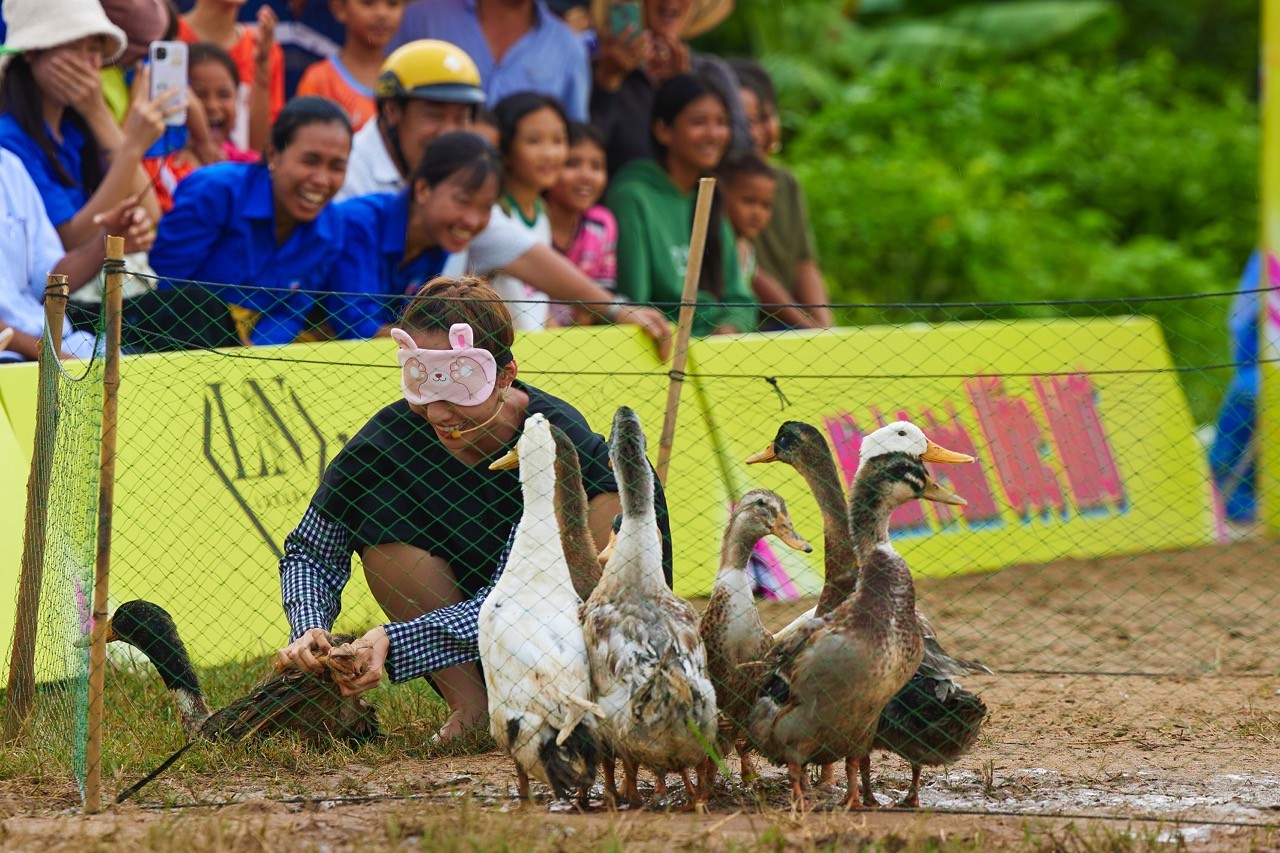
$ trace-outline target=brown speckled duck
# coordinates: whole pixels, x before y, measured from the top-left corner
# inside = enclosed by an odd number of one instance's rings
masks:
[[[881,712],[918,669],[924,654],[924,643],[916,613],[914,589],[909,567],[888,541],[888,519],[895,508],[919,497],[962,506],[964,501],[931,479],[921,460],[927,453],[952,455],[930,443],[917,427],[900,421],[872,433],[863,441],[860,464],[849,503],[849,529],[860,533],[853,537],[853,556],[859,568],[856,591],[824,616],[814,616],[792,635],[776,645],[769,657],[769,667],[747,725],[753,743],[768,760],[787,766],[795,802],[804,805],[804,765],[845,759],[850,789],[841,804],[847,808],[861,807],[854,766],[871,752]]]
[[[925,646],[924,658],[918,670],[881,713],[874,748],[895,753],[912,764],[912,784],[898,806],[919,807],[919,783],[922,766],[950,765],[968,751],[976,740],[987,711],[980,698],[962,687],[956,678],[967,672],[991,672],[984,665],[952,657],[941,647],[931,623],[917,610]],[[750,458],[748,462],[780,461],[793,466],[808,482],[822,512],[824,524],[826,582],[817,607],[803,618],[825,613],[846,596],[857,574],[852,542],[847,525],[846,502],[840,488],[834,459],[819,429],[802,422],[784,422],[770,447]],[[863,804],[877,805],[870,786],[870,759],[860,762]],[[968,457],[958,454],[948,461],[967,461]],[[925,455],[936,457],[936,451]]]
[[[707,653],[708,667],[720,713],[718,745],[722,756],[735,747],[741,762],[741,777],[744,784],[755,777],[745,736],[745,723],[759,691],[758,671],[743,665],[764,660],[773,642],[772,636],[763,626],[754,599],[753,584],[748,572],[748,561],[757,543],[771,533],[792,548],[810,553],[812,547],[794,531],[784,499],[768,489],[756,489],[745,494],[733,510],[723,537],[720,566],[710,600],[701,617],[699,629]],[[709,795],[716,776],[717,764],[708,756],[699,772],[699,784],[705,798]]]
[[[654,476],[645,456],[645,441],[637,415],[625,406],[615,414],[609,452],[619,487],[623,520],[599,584],[581,609],[595,699],[602,710],[601,735],[611,750],[623,763],[625,776],[624,797],[638,801],[637,770],[642,764],[657,774],[680,773],[692,802],[701,801],[687,772],[700,764],[707,753],[704,744],[715,737],[717,717],[714,688],[707,673],[706,653],[698,632],[698,616],[690,605],[667,589],[662,572],[662,545],[654,504]],[[606,795],[615,795],[611,788],[611,761],[605,760]]]
[[[595,542],[589,527],[589,503],[583,482],[581,464],[576,448],[566,434],[554,424],[549,424],[555,445],[555,513],[573,587],[580,598],[585,602],[598,583],[602,573]]]

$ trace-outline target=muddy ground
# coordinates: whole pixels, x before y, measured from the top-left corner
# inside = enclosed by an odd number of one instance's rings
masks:
[[[232,761],[198,773],[180,764],[142,800],[91,818],[78,814],[76,792],[60,779],[0,779],[0,849],[344,849],[395,844],[430,849],[661,847],[813,848],[877,843],[886,849],[974,849],[994,846],[1033,849],[1135,849],[1174,843],[1209,849],[1280,849],[1280,544],[1256,540],[1183,552],[1012,568],[995,574],[918,582],[922,609],[934,616],[950,651],[983,661],[998,672],[966,680],[992,710],[984,735],[972,752],[946,771],[926,772],[921,812],[791,815],[780,770],[770,769],[760,790],[721,789],[708,816],[642,811],[567,813],[545,802],[521,813],[512,798],[511,766],[495,754],[406,757],[367,762],[357,753],[322,753],[286,767],[241,770]],[[875,758],[876,791],[886,803],[906,788],[907,766],[892,756]],[[769,626],[780,627],[809,603],[765,604]],[[166,803],[247,801],[232,806],[164,809]]]

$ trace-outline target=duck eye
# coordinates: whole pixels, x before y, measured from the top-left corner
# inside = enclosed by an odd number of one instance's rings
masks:
[[[900,436],[906,437],[906,433],[905,430],[900,430],[896,433]]]

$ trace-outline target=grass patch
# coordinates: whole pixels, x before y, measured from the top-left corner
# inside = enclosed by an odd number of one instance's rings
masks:
[[[336,775],[326,780],[326,795],[356,795],[368,793],[371,784],[388,781],[377,769],[398,760],[474,754],[495,747],[487,732],[478,731],[443,746],[429,743],[429,736],[445,722],[448,708],[423,679],[391,688],[383,686],[364,694],[377,707],[383,737],[354,747],[331,739],[311,739],[293,731],[248,740],[236,745],[198,744],[141,794],[143,801],[173,804],[246,797],[290,797],[317,793],[300,779],[333,767]],[[103,779],[104,799],[144,776],[186,742],[173,699],[150,664],[110,665],[106,681]],[[77,798],[72,770],[76,703],[66,684],[41,687],[25,732],[12,749],[0,750],[0,779],[28,782],[45,793],[44,804]],[[211,709],[215,710],[248,693],[269,671],[270,662],[258,660],[203,669],[197,672]]]

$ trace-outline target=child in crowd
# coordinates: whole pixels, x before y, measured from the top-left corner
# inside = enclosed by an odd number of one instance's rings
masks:
[[[743,277],[763,303],[762,286],[756,282],[758,269],[755,249],[753,244],[771,220],[777,182],[773,169],[752,151],[728,156],[719,169],[717,189],[722,195],[726,215],[734,231],[739,262]],[[777,285],[764,274],[767,283],[763,289],[771,296],[788,297],[784,290],[780,294],[770,292],[769,283],[776,289]]]
[[[738,253],[744,279],[751,287],[762,307],[766,329],[779,322],[786,328],[814,328],[814,317],[793,303],[793,297],[770,273],[758,265],[756,244],[771,222],[778,185],[777,171],[753,151],[729,156],[720,168],[718,189],[723,195],[726,214],[736,234]]]
[[[196,0],[194,8],[179,20],[178,39],[191,44],[208,42],[220,47],[230,55],[238,72],[236,123],[227,132],[236,147],[263,150],[268,140],[272,125],[284,104],[284,64],[282,48],[274,41],[275,14],[268,5],[259,10],[256,28],[237,23],[237,13],[246,0]]]
[[[223,153],[221,159],[236,162],[258,162],[260,158],[258,151],[239,146],[232,139],[234,129],[239,122],[240,90],[241,81],[236,63],[226,51],[214,44],[201,43],[191,46],[189,53],[189,85],[195,99],[199,101],[209,129],[211,142]]]
[[[311,65],[304,73],[299,83],[298,94],[326,97],[336,102],[347,111],[356,130],[376,114],[374,87],[380,74],[390,40],[399,28],[404,9],[404,0],[332,0],[331,5],[334,16],[346,29],[345,44],[338,54]]]
[[[568,120],[562,105],[555,99],[544,95],[527,92],[509,96],[494,107],[500,134],[500,148],[504,164],[503,195],[492,215],[505,217],[526,227],[542,245],[551,246],[551,224],[542,202],[542,195],[557,183],[568,153]],[[549,310],[546,294],[507,274],[496,274],[492,281],[493,288],[506,299],[512,300],[510,308],[516,328],[522,330],[545,328],[548,324]]]
[[[777,188],[772,221],[754,241],[761,271],[771,277],[781,290],[767,290],[769,297],[757,291],[761,298],[765,329],[810,328],[829,328],[834,321],[828,304],[830,300],[820,267],[803,191],[793,173],[780,163],[773,162]],[[740,84],[739,95],[748,116],[752,139],[758,156],[765,158],[781,150],[781,129],[774,86],[766,71],[753,59],[735,59],[731,63]],[[778,300],[787,303],[804,303],[806,309],[774,309],[769,306]]]
[[[172,197],[178,183],[201,166],[223,161],[256,162],[260,159],[259,153],[238,148],[228,138],[229,129],[234,125],[237,108],[238,71],[231,57],[221,48],[209,43],[198,43],[190,47],[188,64],[190,92],[188,107],[186,144],[179,150],[160,157],[148,157],[143,164],[151,177],[162,211],[167,213],[173,206]]]
[[[617,266],[617,224],[611,212],[599,203],[607,183],[606,142],[603,132],[591,125],[571,122],[568,133],[568,155],[559,180],[545,195],[545,206],[551,225],[553,246],[587,275],[609,291],[615,290]],[[591,323],[590,319],[580,315],[584,311],[557,304],[551,311],[553,325],[570,325],[576,322]]]

